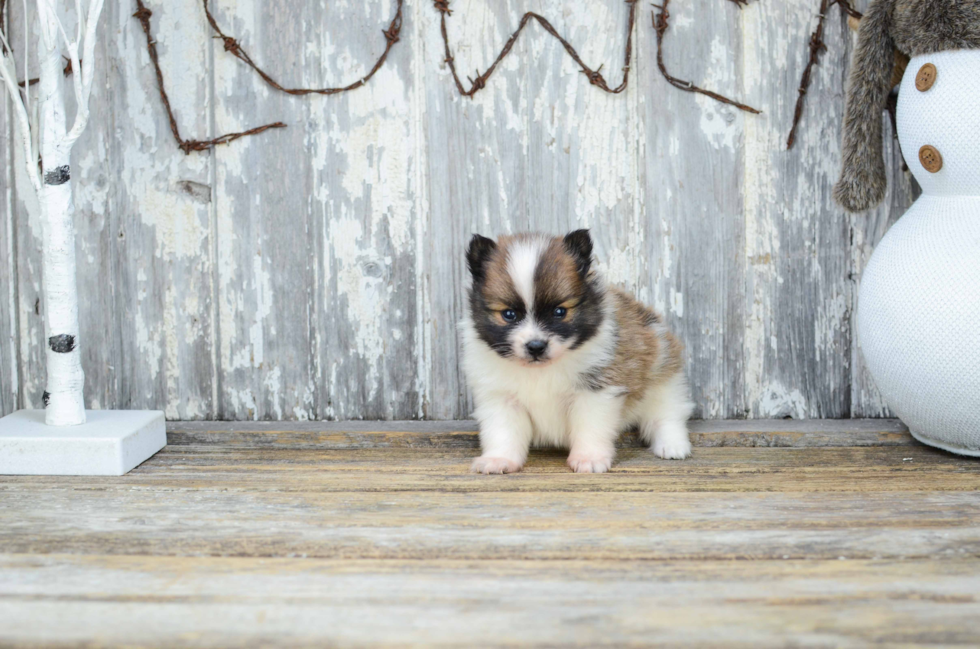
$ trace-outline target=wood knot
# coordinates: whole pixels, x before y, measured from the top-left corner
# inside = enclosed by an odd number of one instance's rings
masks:
[[[434,4],[435,8],[444,14],[450,15],[453,13],[449,7],[450,0],[434,0]]]

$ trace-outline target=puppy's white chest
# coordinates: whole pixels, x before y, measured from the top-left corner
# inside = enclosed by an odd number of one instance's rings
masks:
[[[538,381],[532,384],[524,384],[517,397],[528,413],[533,425],[532,443],[536,446],[567,446],[569,441],[569,415],[576,397],[575,387],[567,384],[556,384],[550,381]]]

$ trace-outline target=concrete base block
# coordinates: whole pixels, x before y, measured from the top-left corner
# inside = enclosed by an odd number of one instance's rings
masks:
[[[166,433],[164,413],[160,411],[129,411],[95,410],[86,411],[87,421],[84,425],[60,427],[44,424],[44,410],[22,410],[0,419],[0,475],[124,475],[166,446]]]

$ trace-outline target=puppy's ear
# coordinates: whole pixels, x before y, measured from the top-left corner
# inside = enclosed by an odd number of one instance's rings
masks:
[[[583,277],[587,275],[590,269],[592,260],[593,243],[588,229],[580,229],[567,234],[564,238],[564,245],[569,254],[575,259],[578,271]]]
[[[481,281],[485,276],[485,266],[490,257],[497,248],[497,244],[492,240],[478,234],[474,234],[469,244],[467,251],[467,262],[469,270],[475,281]]]

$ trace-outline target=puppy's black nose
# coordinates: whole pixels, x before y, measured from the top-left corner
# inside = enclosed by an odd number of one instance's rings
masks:
[[[544,340],[536,339],[538,340],[533,340],[526,343],[525,347],[529,355],[535,358],[537,358],[541,356],[547,347],[548,343]]]

